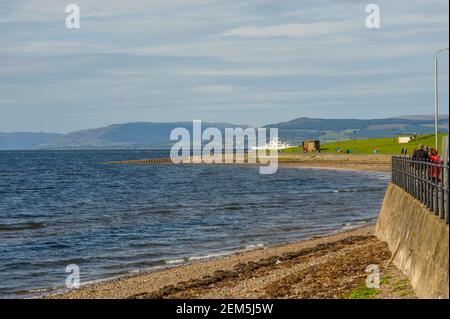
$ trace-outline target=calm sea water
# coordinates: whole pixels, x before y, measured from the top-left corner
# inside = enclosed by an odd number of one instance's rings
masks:
[[[372,222],[376,219],[388,180],[389,174],[324,170],[281,168],[273,175],[260,175],[255,166],[187,165],[156,165],[152,166],[104,165],[103,161],[160,157],[166,154],[160,151],[1,151],[0,155],[0,298],[25,297],[46,293],[65,286],[67,264],[78,264],[82,283],[148,270],[271,244],[292,241]]]

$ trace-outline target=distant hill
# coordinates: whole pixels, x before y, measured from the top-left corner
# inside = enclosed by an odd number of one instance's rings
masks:
[[[169,148],[174,142],[170,140],[170,134],[172,130],[179,127],[185,128],[192,134],[192,122],[159,123],[139,122],[134,123],[116,124],[105,127],[78,131],[62,135],[54,139],[41,144],[35,145],[33,149],[131,149],[154,148]],[[202,122],[202,128],[203,130],[209,127],[213,127],[217,128],[223,132],[226,127],[233,128],[238,125],[227,123],[212,123]]]
[[[404,134],[416,134],[421,135],[434,133],[434,116],[422,115],[417,116],[409,116],[381,119],[322,119],[303,117],[284,122],[267,125],[267,127],[278,127],[280,138],[284,139],[293,144],[295,144],[304,139],[319,139],[323,141],[330,142],[340,140],[352,139],[381,138]],[[448,132],[449,128],[449,119],[448,115],[440,116],[440,131],[444,132]]]
[[[77,131],[65,134],[45,133],[0,133],[0,150],[37,149],[131,149],[154,148],[168,148],[174,143],[169,140],[170,133],[174,128],[181,127],[186,128],[192,133],[192,122],[159,123],[145,122],[133,122],[135,123],[115,124],[104,127]],[[266,128],[275,127],[279,128],[279,137],[291,144],[297,144],[304,139],[320,139],[329,142],[354,138],[358,139],[391,137],[398,134],[432,134],[434,130],[434,117],[426,115],[420,116],[411,115],[394,118],[365,120],[359,119],[324,119],[303,117],[284,122],[267,125]],[[210,123],[202,122],[202,128],[215,127],[223,132],[226,127],[245,127],[249,126],[226,123]],[[449,122],[448,114],[440,118],[441,131],[448,132]]]
[[[24,150],[31,149],[37,145],[46,143],[59,137],[61,134],[51,133],[29,133],[25,132],[7,133],[0,133],[0,150]]]
[[[434,114],[432,115],[407,115],[396,117],[398,119],[402,119],[419,120],[429,120],[434,121],[435,116]],[[448,121],[449,117],[448,115],[440,115],[441,118]]]

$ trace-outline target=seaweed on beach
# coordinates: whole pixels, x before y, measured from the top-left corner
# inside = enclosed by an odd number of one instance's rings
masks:
[[[130,298],[147,299],[157,299],[178,297],[192,297],[204,290],[209,290],[212,286],[223,285],[237,278],[244,280],[253,277],[257,271],[269,270],[275,267],[286,267],[288,262],[293,262],[299,258],[323,253],[327,253],[341,249],[346,246],[375,238],[371,235],[369,236],[352,236],[332,242],[319,244],[315,246],[306,248],[296,251],[285,253],[279,256],[277,255],[268,257],[255,262],[252,261],[244,263],[240,263],[235,266],[233,270],[217,270],[213,273],[188,281],[181,282],[176,285],[169,285],[153,292],[140,294],[131,296]]]

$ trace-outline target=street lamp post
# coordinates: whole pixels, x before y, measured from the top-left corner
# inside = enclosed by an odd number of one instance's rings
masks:
[[[449,49],[449,47],[448,47],[435,51],[435,64],[434,62],[435,68],[434,72],[435,74],[435,147],[437,151],[438,149],[438,144],[439,116],[439,87],[438,66],[438,54],[441,52],[450,50]]]

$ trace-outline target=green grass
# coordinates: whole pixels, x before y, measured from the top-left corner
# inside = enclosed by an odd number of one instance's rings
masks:
[[[383,276],[380,280],[380,285],[386,285],[390,284],[391,279],[389,278],[391,277],[386,276],[384,278]]]
[[[362,285],[358,288],[345,295],[344,296],[345,299],[372,299],[376,297],[380,292],[379,290],[372,288],[367,288],[365,284],[363,285]]]
[[[366,284],[362,283],[355,289],[340,296],[341,298],[348,299],[369,299],[380,298],[377,296],[383,292],[383,296],[380,296],[383,298],[386,291],[390,294],[399,297],[404,297],[408,298],[415,297],[411,287],[408,279],[403,279],[397,280],[393,279],[388,276],[384,276],[380,278],[380,289],[371,288],[367,288]],[[383,291],[382,287],[384,287],[384,293]]]
[[[398,138],[373,138],[371,139],[349,140],[338,142],[329,143],[321,145],[321,152],[331,152],[335,153],[337,148],[340,147],[343,151],[344,154],[347,149],[352,151],[353,154],[373,154],[375,149],[377,149],[379,154],[401,154],[401,147],[407,147],[408,154],[412,154],[413,150],[417,148],[418,144],[422,143],[433,148],[435,143],[434,139],[434,135],[422,135],[424,136],[419,136],[413,141],[406,144],[398,144]],[[304,151],[299,147],[293,147],[282,151],[285,153],[300,153]],[[449,135],[441,133],[439,136],[439,147],[441,148],[442,135]]]
[[[367,288],[366,284],[364,283],[363,283],[356,289],[344,295],[343,294],[343,298],[348,299],[372,299],[376,297],[380,292],[380,290],[379,289],[371,288]],[[391,280],[391,278],[387,276],[385,276],[380,279],[380,286],[384,286],[389,284]]]
[[[406,290],[409,286],[410,284],[408,280],[404,279],[405,280],[401,280],[397,282],[395,287],[394,290],[398,292],[398,291],[402,291]]]

